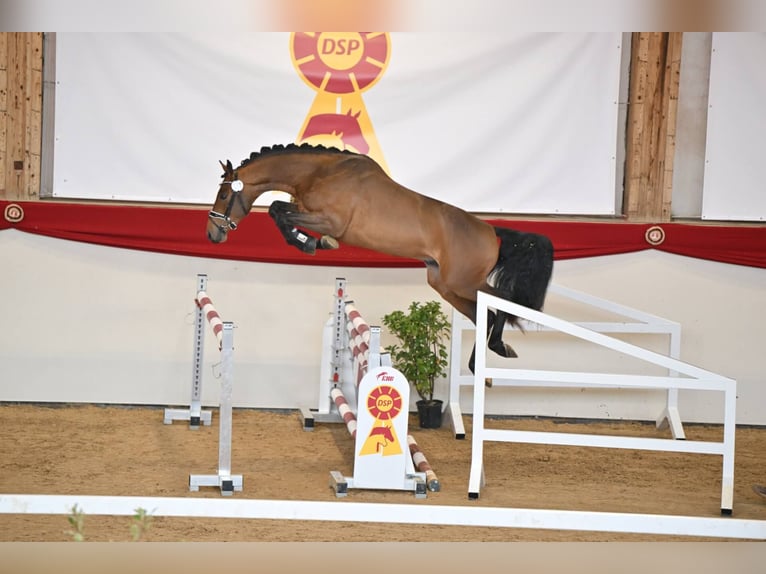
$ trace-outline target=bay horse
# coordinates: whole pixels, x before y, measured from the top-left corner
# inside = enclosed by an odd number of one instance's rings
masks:
[[[553,267],[553,245],[546,236],[493,226],[457,207],[420,194],[397,183],[369,156],[322,146],[288,144],[265,147],[253,153],[235,169],[229,160],[220,163],[224,171],[215,202],[209,213],[206,231],[208,239],[215,243],[225,242],[229,231],[235,230],[260,195],[269,191],[281,191],[292,195],[292,202],[277,200],[269,206],[269,214],[288,243],[310,255],[318,249],[336,249],[340,242],[394,256],[424,261],[428,284],[445,300],[475,324],[477,291],[482,291],[537,310],[542,308]],[[506,312],[489,310],[488,315],[488,347],[502,357],[517,357],[516,351],[501,339],[506,321],[519,327],[518,318]],[[475,365],[475,346],[468,365],[472,373]]]

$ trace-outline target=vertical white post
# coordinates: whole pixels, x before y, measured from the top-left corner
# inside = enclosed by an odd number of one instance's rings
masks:
[[[347,345],[345,306],[346,292],[346,280],[342,278],[336,278],[332,312],[323,329],[318,402],[317,408],[301,407],[300,410],[304,421],[303,428],[307,431],[313,430],[316,422],[339,422],[343,421],[331,396],[332,391],[336,388],[341,389],[344,383],[344,362]]]
[[[472,426],[472,455],[469,479],[468,497],[472,499],[478,498],[483,479],[484,414],[485,406],[485,381],[487,338],[487,302],[485,293],[480,292],[477,294],[475,340],[475,357],[473,403]]]
[[[331,373],[332,379],[331,381],[333,386],[342,384],[342,370],[343,354],[347,344],[345,304],[346,302],[346,280],[343,278],[336,278],[334,299],[333,346],[332,364]]]
[[[199,429],[201,418],[201,399],[202,377],[203,355],[205,335],[205,318],[201,307],[197,304],[195,314],[195,327],[192,366],[192,379],[189,420],[190,428]],[[206,291],[207,287],[207,275],[203,274],[197,274],[197,288],[195,295],[201,291]]]
[[[322,330],[322,348],[320,369],[319,392],[317,413],[327,415],[331,410],[331,403],[330,392],[333,387],[332,378],[335,371],[333,363],[334,353],[333,349],[334,331],[334,320],[331,315]],[[313,417],[310,409],[300,409],[304,412],[304,421]],[[309,428],[313,428],[312,424]]]
[[[465,439],[465,430],[462,418],[462,413],[460,405],[460,382],[461,378],[462,348],[463,326],[465,321],[464,316],[454,309],[452,310],[451,335],[450,369],[449,398],[446,412],[453,430],[453,433],[456,439]]]
[[[219,414],[220,419],[219,444],[219,474],[223,478],[230,478],[231,472],[232,415],[233,365],[233,322],[224,322],[222,335],[223,341],[221,355],[221,388]]]
[[[190,474],[189,479],[190,491],[198,491],[200,486],[219,486],[222,495],[231,496],[234,491],[241,491],[243,487],[243,475],[232,475],[231,469],[232,419],[233,362],[233,330],[234,326],[232,322],[222,322],[221,343],[221,382],[219,416],[219,447],[218,470],[216,475],[202,475]]]
[[[381,365],[380,341],[381,339],[381,328],[378,326],[370,326],[370,339],[368,359],[368,370],[370,370]]]
[[[201,403],[202,375],[203,358],[205,335],[205,317],[201,307],[196,305],[195,314],[192,365],[192,375],[190,405],[188,409],[182,409],[166,408],[164,412],[164,424],[171,424],[175,420],[188,420],[190,429],[195,430],[199,429],[200,424],[210,425],[212,421],[212,415],[210,411],[203,411]],[[195,297],[202,291],[206,290],[207,274],[198,274]]]
[[[685,436],[678,406],[679,389],[675,388],[667,389],[666,410],[667,424],[669,425],[671,433],[674,439],[683,440]],[[680,325],[676,324],[670,329],[669,356],[680,361],[681,347],[681,334]],[[678,376],[678,372],[674,370],[669,370],[669,376]]]
[[[736,419],[736,382],[732,381],[732,383],[724,393],[724,421],[723,454],[721,512],[726,515],[731,515],[733,507],[734,471],[735,441]]]

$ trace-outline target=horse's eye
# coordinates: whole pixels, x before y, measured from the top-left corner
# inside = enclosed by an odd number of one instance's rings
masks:
[[[219,198],[222,200],[226,200],[227,198],[227,194],[226,190],[222,190],[219,195]]]

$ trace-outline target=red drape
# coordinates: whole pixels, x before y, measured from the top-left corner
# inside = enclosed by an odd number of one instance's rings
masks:
[[[302,265],[328,265],[352,267],[421,267],[421,262],[389,256],[381,253],[344,245],[338,250],[317,252],[316,256],[308,256],[286,243],[267,214],[260,211],[253,211],[225,243],[216,245],[208,242],[205,233],[207,210],[179,207],[159,207],[64,203],[42,201],[16,202],[0,201],[0,209],[5,215],[0,221],[0,230],[12,228],[41,235],[108,246],[193,256]],[[617,222],[539,221],[505,221],[489,219],[491,224],[545,234],[552,239],[557,260],[634,252],[646,249],[657,249],[676,254],[734,264],[766,268],[766,226],[728,226],[676,223],[658,225]],[[650,237],[663,237],[656,246],[647,239],[647,230],[658,227]],[[17,206],[24,212],[20,221],[13,221],[19,213]]]

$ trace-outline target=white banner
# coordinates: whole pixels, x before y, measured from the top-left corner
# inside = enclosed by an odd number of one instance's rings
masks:
[[[764,188],[763,168],[766,131],[766,65],[766,33],[737,33],[713,33],[711,61],[702,210],[702,219],[721,220],[766,221],[766,195]]]
[[[621,44],[620,33],[386,34],[376,36],[346,33],[313,38],[315,55],[304,52],[313,39],[288,33],[218,34],[96,34],[60,33],[56,35],[54,197],[211,204],[221,172],[218,161],[229,159],[236,164],[262,146],[294,142],[321,124],[318,117],[343,116],[361,126],[372,156],[382,162],[394,179],[414,190],[479,213],[615,214],[615,169]],[[330,81],[340,78],[344,69],[360,72],[367,61],[374,68],[375,80],[341,96],[311,84],[310,67],[317,63],[337,69]],[[367,55],[349,64],[360,39]]]

